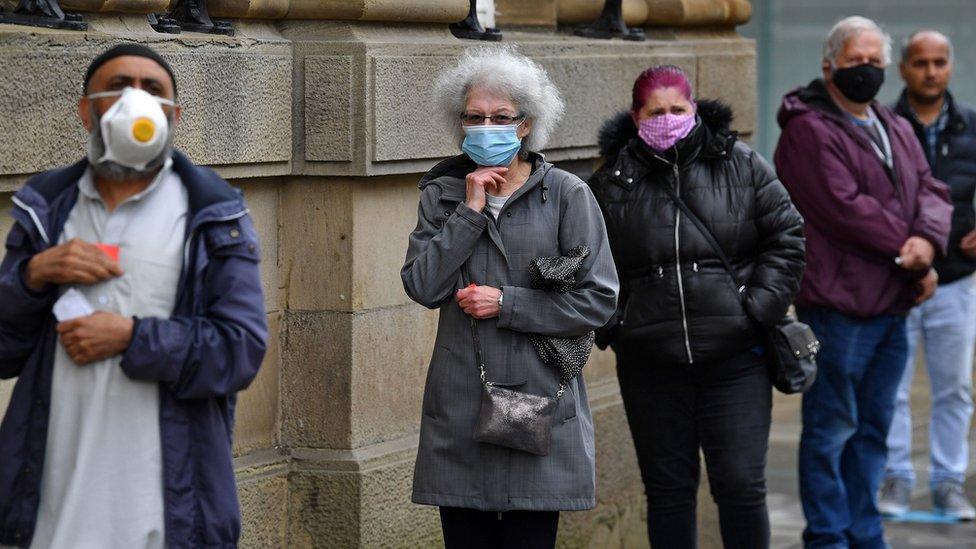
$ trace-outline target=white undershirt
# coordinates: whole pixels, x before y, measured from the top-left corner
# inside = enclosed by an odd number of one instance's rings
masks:
[[[501,210],[511,196],[502,196],[500,197],[491,195],[486,193],[486,208],[492,215],[497,220]]]
[[[163,549],[165,542],[159,383],[130,380],[120,367],[120,355],[81,367],[73,362],[59,343],[54,361],[50,416],[37,525],[32,548]],[[87,241],[118,245],[124,275],[98,284],[73,286],[83,293],[95,309],[130,316],[169,318],[173,311],[182,260],[184,233],[188,206],[186,189],[169,161],[150,187],[108,212],[92,181],[90,169],[80,178],[78,203],[71,210],[59,243],[76,237]]]

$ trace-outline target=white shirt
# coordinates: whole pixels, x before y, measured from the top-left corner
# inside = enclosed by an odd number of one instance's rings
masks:
[[[505,196],[497,197],[486,193],[486,207],[495,219],[497,219],[501,210],[511,196]]]
[[[41,487],[40,508],[32,548],[164,548],[165,538],[161,444],[160,435],[159,384],[129,379],[120,367],[120,355],[85,366],[75,365],[59,342],[54,362],[49,428]],[[79,200],[70,213],[59,242],[79,238],[89,242],[119,245],[123,276],[90,286],[76,286],[96,309],[128,316],[169,318],[174,307],[182,261],[188,202],[185,187],[169,161],[147,189],[121,203],[109,213],[94,185],[90,169],[79,180]]]

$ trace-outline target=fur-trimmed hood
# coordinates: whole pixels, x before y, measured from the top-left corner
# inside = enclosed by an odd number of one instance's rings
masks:
[[[601,156],[605,159],[613,159],[633,138],[638,138],[638,132],[629,110],[619,113],[604,123],[599,133],[598,142]],[[697,114],[702,123],[708,128],[713,138],[719,138],[723,140],[720,148],[725,149],[729,138],[735,138],[735,133],[730,130],[734,115],[732,108],[722,101],[705,99],[697,102]]]

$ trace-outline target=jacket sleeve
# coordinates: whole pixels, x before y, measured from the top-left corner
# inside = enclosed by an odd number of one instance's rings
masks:
[[[811,116],[801,116],[790,121],[781,135],[775,155],[776,169],[803,217],[833,241],[845,243],[854,248],[890,261],[899,255],[902,246],[909,236],[909,226],[901,217],[885,209],[877,199],[861,192],[856,178],[848,166],[848,161],[834,135],[816,127]]]
[[[611,164],[605,163],[591,175],[587,182],[596,199],[605,223],[616,273],[620,282],[620,287],[615,309],[610,318],[604,325],[595,330],[595,343],[598,348],[603,350],[609,347],[619,333],[622,316],[622,310],[626,305],[627,294],[619,271],[616,266],[619,265],[618,251],[614,246],[614,242],[618,241],[615,237],[614,232],[613,219],[607,210],[603,193],[607,175],[609,173]]]
[[[562,251],[584,244],[590,248],[590,254],[584,261],[576,276],[577,288],[565,293],[549,292],[530,288],[511,286],[503,286],[504,301],[498,320],[498,327],[520,332],[562,337],[581,336],[605,325],[615,311],[619,284],[601,211],[589,187],[581,184],[570,189],[565,198],[564,211],[560,214],[559,245]]]
[[[473,210],[463,203],[459,204],[452,214],[443,219],[444,214],[437,209],[441,190],[434,185],[424,188],[420,201],[417,226],[410,235],[406,259],[401,271],[401,277],[405,291],[412,300],[433,310],[452,298],[457,282],[460,268],[470,256],[476,244],[487,226],[488,217]]]
[[[33,254],[26,234],[21,226],[15,224],[8,235],[5,255],[0,265],[0,328],[0,378],[11,378],[19,375],[27,359],[38,343],[43,322],[52,305],[55,293],[53,290],[37,293],[27,287],[24,279],[26,266]]]
[[[266,351],[268,331],[257,257],[240,254],[218,255],[214,254],[203,276],[205,302],[201,316],[174,316],[168,319],[156,318],[140,318],[135,324],[132,342],[123,355],[121,368],[132,379],[165,383],[180,399],[201,399],[226,396],[246,388],[257,374]],[[253,228],[247,227],[246,232],[251,233]]]
[[[750,157],[751,171],[756,194],[756,224],[759,240],[758,255],[745,297],[745,308],[748,316],[765,325],[772,325],[781,319],[798,293],[805,264],[805,240],[803,234],[803,220],[793,204],[788,193],[764,159],[753,151]]]
[[[919,187],[916,199],[916,214],[910,230],[911,235],[921,237],[930,242],[934,247],[938,256],[946,257],[953,207],[948,185],[934,178],[924,152],[916,138],[911,134],[910,144],[915,165],[919,167],[918,172]]]

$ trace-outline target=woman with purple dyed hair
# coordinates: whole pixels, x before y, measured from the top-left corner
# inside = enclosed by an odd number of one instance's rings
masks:
[[[782,319],[798,290],[804,264],[803,221],[770,166],[731,132],[732,110],[717,101],[695,100],[688,77],[676,66],[661,66],[644,71],[634,84],[632,108],[606,123],[599,138],[604,164],[588,181],[604,214],[621,285],[617,314],[597,335],[597,344],[615,350],[622,397],[634,440],[647,497],[649,538],[654,549],[691,548],[696,546],[696,499],[700,473],[699,451],[704,453],[713,497],[718,506],[722,538],[726,548],[761,549],[769,547],[769,522],[765,499],[765,466],[771,415],[771,382],[763,358],[763,328]]]

